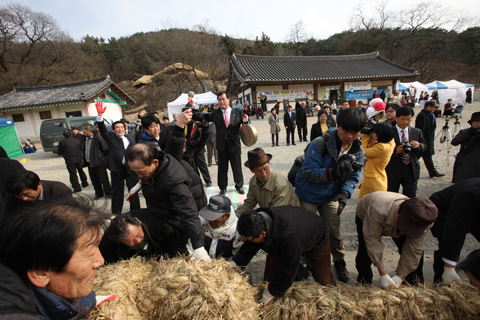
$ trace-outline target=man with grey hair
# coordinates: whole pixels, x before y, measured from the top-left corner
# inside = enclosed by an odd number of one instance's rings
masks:
[[[106,168],[108,149],[108,143],[98,134],[94,134],[94,129],[92,124],[84,124],[82,128],[84,138],[82,144],[83,162],[84,166],[88,167],[89,176],[95,191],[95,199],[103,198],[104,194],[107,198],[111,198],[112,192]]]

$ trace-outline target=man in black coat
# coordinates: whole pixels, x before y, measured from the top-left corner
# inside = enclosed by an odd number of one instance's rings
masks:
[[[228,92],[222,91],[217,95],[218,105],[220,107],[212,112],[212,119],[216,126],[217,136],[216,147],[218,151],[218,185],[220,189],[220,194],[225,195],[228,184],[228,163],[230,162],[234,177],[235,187],[240,194],[244,194],[245,190],[243,187],[244,182],[243,177],[241,159],[241,152],[240,129],[242,124],[243,112],[239,108],[230,108],[230,98]]]
[[[175,256],[182,248],[171,247],[171,243],[168,237],[175,232],[173,228],[150,212],[146,209],[139,209],[119,215],[113,219],[103,235],[99,248],[106,263],[113,263],[122,260],[130,259],[135,256],[150,257],[165,255]]]
[[[125,158],[125,151],[130,144],[136,143],[125,136],[125,125],[121,121],[117,121],[112,124],[112,128],[113,132],[108,132],[103,121],[103,114],[106,109],[101,102],[97,102],[96,105],[98,114],[97,123],[101,136],[107,141],[109,153],[107,159],[107,168],[111,171],[112,193],[111,210],[113,214],[118,214],[122,213],[124,198],[124,193],[125,181],[129,190],[135,186],[138,180],[135,174],[129,167]],[[132,196],[130,203],[130,210],[139,209],[140,205],[138,194]]]
[[[396,113],[396,125],[393,129],[396,146],[389,162],[386,168],[388,179],[388,187],[387,191],[398,192],[401,184],[403,190],[402,193],[408,197],[412,198],[416,196],[417,185],[420,174],[420,164],[418,159],[425,150],[426,146],[421,130],[411,127],[410,124],[413,114],[413,110],[406,106],[399,108]]]
[[[10,182],[5,187],[7,194],[5,204],[5,210],[4,215],[5,217],[13,213],[21,207],[41,204],[42,202],[64,197],[68,198],[72,198],[72,190],[62,183],[57,181],[40,180],[39,176],[35,173],[31,171],[23,171],[12,175],[6,180]]]
[[[290,142],[290,136],[291,138],[292,145],[295,145],[295,132],[296,120],[296,116],[295,112],[292,112],[292,107],[288,104],[287,109],[287,110],[284,115],[284,124],[286,131],[286,138],[287,146],[289,146]]]
[[[240,235],[246,237],[247,241],[233,257],[231,264],[235,266],[246,266],[260,249],[267,252],[265,271],[265,280],[270,283],[263,293],[262,301],[265,306],[276,297],[282,297],[294,281],[302,255],[306,257],[312,268],[312,274],[315,280],[323,285],[336,285],[331,269],[330,244],[329,238],[328,225],[322,217],[304,208],[289,206],[279,206],[281,207],[260,208],[256,210],[249,210],[242,214],[237,224],[237,230]]]
[[[89,176],[95,191],[95,199],[98,199],[104,196],[104,195],[111,199],[112,193],[111,186],[109,181],[106,167],[107,163],[108,147],[107,142],[99,135],[94,133],[93,125],[89,124],[84,124],[82,129],[84,138],[82,145],[83,159],[84,166],[88,167]]]
[[[434,144],[436,125],[436,119],[433,112],[438,107],[433,100],[425,102],[424,108],[417,116],[415,123],[415,128],[420,129],[426,141],[426,149],[422,156],[423,160],[431,178],[436,177],[441,177],[445,175],[445,174],[438,172],[434,165],[432,157],[435,152],[434,149]]]
[[[172,233],[168,235],[168,240],[171,246],[178,249],[178,253],[185,253],[187,240],[190,238],[194,251],[191,259],[199,259],[207,261],[212,261],[204,248],[204,235],[194,200],[189,187],[190,182],[186,172],[182,166],[172,155],[166,154],[149,144],[139,143],[128,148],[126,152],[126,157],[129,165],[134,172],[136,172],[142,183],[142,191],[147,203],[147,208],[152,214],[168,224],[173,229]]]
[[[300,142],[305,141],[307,141],[307,134],[308,132],[307,127],[307,123],[306,106],[304,102],[302,102],[299,109],[298,107],[296,110],[296,120],[297,128],[299,139]]]
[[[63,156],[68,171],[71,184],[74,192],[79,192],[82,190],[78,180],[77,170],[79,174],[82,182],[82,187],[87,187],[88,183],[86,175],[83,170],[82,162],[83,160],[82,145],[79,139],[73,137],[73,133],[69,130],[65,130],[63,134],[65,138],[59,142],[58,149],[58,154]]]
[[[433,236],[437,238],[439,243],[439,250],[434,252],[434,281],[442,280],[447,282],[456,281],[460,282],[460,278],[454,269],[458,262],[460,257],[460,253],[464,243],[467,233],[471,233],[480,243],[480,207],[478,204],[478,198],[480,194],[480,178],[464,180],[431,195],[430,200],[438,207],[438,218],[431,230]]]
[[[14,175],[22,172],[26,170],[19,161],[7,158],[0,158],[0,219],[2,218],[4,211],[5,203],[7,195],[6,188],[7,184],[10,184],[9,178]]]

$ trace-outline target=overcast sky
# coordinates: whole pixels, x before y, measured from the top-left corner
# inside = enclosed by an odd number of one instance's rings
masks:
[[[53,17],[61,29],[66,32],[77,41],[87,34],[93,36],[106,38],[128,36],[138,32],[156,31],[172,27],[186,28],[190,29],[197,24],[205,24],[205,22],[219,34],[227,34],[232,37],[245,38],[253,40],[263,32],[276,42],[285,41],[293,23],[303,20],[307,35],[316,39],[325,39],[332,35],[349,29],[352,15],[355,7],[362,3],[363,10],[369,17],[374,14],[375,7],[380,2],[352,0],[323,1],[317,0],[254,0],[232,1],[208,0],[200,1],[182,0],[178,1],[152,0],[26,0],[10,1],[0,0],[1,6],[13,3],[20,3],[35,11],[40,11]],[[460,10],[474,17],[480,17],[480,7],[477,0],[438,0],[434,1],[445,8],[445,14],[449,14],[454,10]],[[420,2],[412,0],[389,1],[387,8],[397,12],[404,8],[412,8]]]

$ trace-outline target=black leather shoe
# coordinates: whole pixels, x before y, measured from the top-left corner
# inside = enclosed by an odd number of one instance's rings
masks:
[[[441,177],[445,176],[445,174],[441,173],[440,173],[437,171],[433,172],[435,173],[430,174],[430,176],[431,178],[436,177]]]
[[[294,143],[292,143],[292,145],[297,145]]]
[[[242,187],[238,188],[237,186],[236,189],[237,190],[239,194],[245,194],[245,189]]]
[[[82,183],[82,187],[84,187],[84,188],[88,186],[89,185],[86,181],[85,183]]]
[[[209,182],[205,184],[207,185],[206,186],[207,188],[212,186],[212,184],[213,183]]]
[[[344,260],[342,260],[340,261],[334,262],[334,266],[336,271],[338,280],[343,282],[346,283],[348,282],[349,278],[349,274],[346,268],[346,264]]]
[[[289,143],[287,143],[287,146],[289,146]]]
[[[82,191],[82,189],[73,189],[73,193],[77,193]]]
[[[219,195],[225,195],[226,193],[226,189],[220,189],[220,191]]]

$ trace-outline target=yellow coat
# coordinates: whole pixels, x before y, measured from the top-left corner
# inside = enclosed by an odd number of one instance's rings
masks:
[[[360,200],[364,195],[377,191],[387,191],[388,183],[387,175],[385,169],[389,162],[395,148],[395,143],[394,139],[387,143],[374,142],[370,141],[370,135],[362,134],[362,146],[365,152],[365,159],[363,175],[363,179],[360,185],[360,191],[358,199]]]

